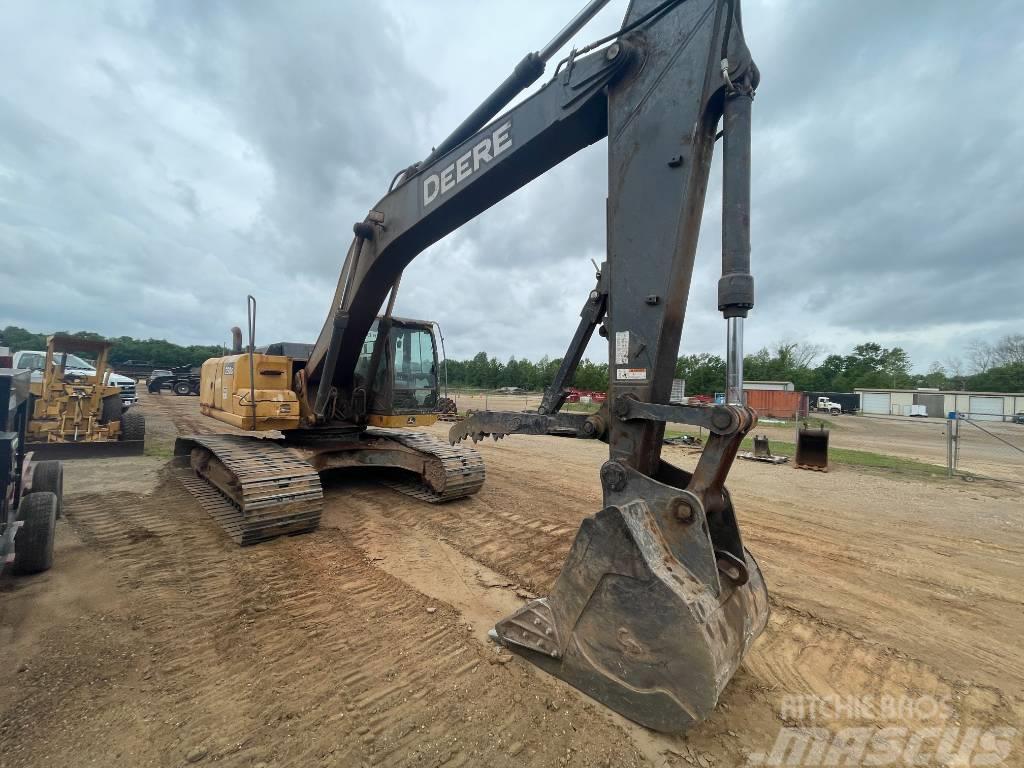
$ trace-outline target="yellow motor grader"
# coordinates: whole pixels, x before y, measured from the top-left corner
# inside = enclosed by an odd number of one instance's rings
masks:
[[[84,458],[94,456],[117,456],[141,454],[144,446],[145,420],[141,413],[123,410],[120,387],[109,382],[110,372],[107,363],[112,343],[102,340],[85,339],[64,335],[48,336],[44,367],[34,375],[30,387],[32,403],[27,433],[29,447],[35,454],[49,458]],[[67,364],[68,355],[78,353],[96,357],[93,369],[70,368]]]

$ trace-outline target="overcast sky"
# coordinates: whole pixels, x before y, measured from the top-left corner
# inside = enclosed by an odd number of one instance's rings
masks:
[[[257,342],[314,340],[326,313],[354,223],[381,197],[395,171],[426,155],[530,50],[537,50],[582,6],[583,0],[320,2],[309,0],[98,2],[0,1],[0,322],[42,331],[81,329],[189,343],[225,343],[229,326],[244,323],[246,293],[259,299]],[[763,76],[755,104],[752,241],[758,304],[747,323],[748,352],[783,337],[842,353],[864,339],[905,347],[919,370],[960,353],[970,340],[1024,331],[1024,97],[1015,76],[1024,69],[1024,6],[1016,3],[744,1],[746,37]],[[561,356],[604,252],[605,141],[582,152],[424,253],[405,273],[395,313],[440,321],[450,355]],[[720,262],[719,167],[715,163],[681,351],[724,353],[724,323],[715,307]],[[615,0],[575,41],[579,46],[618,27],[627,3]],[[589,356],[606,358],[596,338]]]

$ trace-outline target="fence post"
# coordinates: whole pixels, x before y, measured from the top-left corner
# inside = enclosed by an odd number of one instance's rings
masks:
[[[958,464],[959,442],[959,413],[955,412],[949,412],[948,446],[948,476],[953,477],[957,472]]]
[[[947,414],[947,430],[946,434],[947,440],[947,477],[953,477],[953,448],[954,440],[953,433],[955,422],[953,418],[948,417],[954,414]]]

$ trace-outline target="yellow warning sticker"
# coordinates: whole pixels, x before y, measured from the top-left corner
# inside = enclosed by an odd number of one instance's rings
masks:
[[[616,380],[647,380],[647,368],[617,368],[616,373]]]

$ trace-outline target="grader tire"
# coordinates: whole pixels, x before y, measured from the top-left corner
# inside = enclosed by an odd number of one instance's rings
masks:
[[[133,410],[130,410],[123,414],[121,420],[121,431],[122,439],[126,441],[140,440],[144,440],[145,436],[145,419],[144,415]]]
[[[24,523],[15,538],[15,560],[12,571],[19,575],[26,575],[44,572],[52,567],[57,508],[57,497],[51,492],[36,492],[23,498],[19,507],[19,518]]]
[[[32,486],[26,495],[30,495],[43,492],[54,494],[57,500],[57,508],[56,515],[58,519],[63,516],[62,502],[63,492],[63,467],[62,462],[53,460],[35,463],[32,472]]]
[[[103,398],[100,422],[103,424],[109,424],[121,420],[123,409],[122,403],[120,395],[111,395]]]

